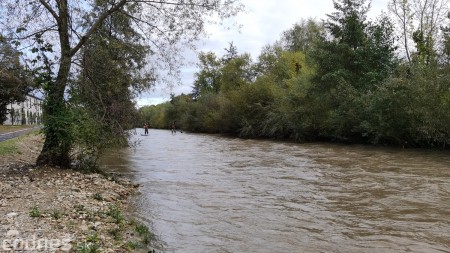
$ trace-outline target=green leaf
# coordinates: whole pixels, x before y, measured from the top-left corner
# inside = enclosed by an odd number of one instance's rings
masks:
[[[16,29],[16,33],[20,33],[26,31],[27,31],[27,29],[23,27],[19,27]]]

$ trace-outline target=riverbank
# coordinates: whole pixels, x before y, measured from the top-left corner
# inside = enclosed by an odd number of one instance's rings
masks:
[[[35,134],[30,134],[16,139],[1,143],[1,146],[10,146],[0,157],[0,218],[0,251],[17,250],[27,252],[148,252],[148,246],[153,238],[147,227],[127,215],[127,210],[130,196],[137,193],[137,185],[132,184],[129,180],[112,176],[96,174],[84,174],[77,171],[46,167],[37,167],[33,164],[42,146],[42,136]]]

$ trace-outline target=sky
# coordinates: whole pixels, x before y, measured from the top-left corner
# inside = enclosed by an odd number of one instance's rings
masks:
[[[229,20],[240,25],[240,29],[227,29],[219,25],[211,25],[207,26],[208,38],[201,39],[198,43],[198,51],[206,52],[210,51],[219,56],[223,56],[231,41],[235,45],[239,54],[245,53],[249,53],[254,61],[256,60],[259,55],[262,48],[266,45],[272,44],[281,38],[282,32],[287,30],[302,19],[314,18],[318,20],[326,19],[326,14],[334,13],[333,0],[242,0],[241,2],[245,5],[246,11]],[[157,87],[152,91],[144,93],[137,101],[138,108],[147,105],[162,103],[169,100],[171,92],[178,96],[182,93],[187,94],[191,92],[194,78],[194,74],[197,70],[194,63],[197,59],[196,53],[191,51],[185,51],[185,58],[191,63],[182,69],[182,84],[172,88],[164,87]],[[387,12],[388,0],[372,0],[371,7],[368,17],[373,19],[381,14],[382,11]]]

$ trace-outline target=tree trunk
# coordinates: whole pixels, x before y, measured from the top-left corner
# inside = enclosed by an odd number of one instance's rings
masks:
[[[70,159],[69,154],[71,147],[70,118],[67,112],[64,98],[64,94],[71,66],[71,52],[69,37],[69,17],[67,0],[60,0],[58,6],[59,16],[56,16],[58,23],[58,30],[61,48],[61,61],[59,67],[58,74],[55,82],[50,82],[46,88],[46,100],[44,104],[44,128],[45,140],[43,148],[37,160],[37,165],[46,165],[59,166],[65,168],[70,167]]]
[[[44,104],[44,128],[45,140],[43,148],[37,160],[37,165],[45,165],[58,166],[66,168],[70,166],[70,161],[69,154],[71,146],[70,124],[66,109],[64,98],[64,92],[66,85],[67,77],[70,67],[70,57],[69,59],[61,62],[60,69],[56,81],[53,83],[49,84],[46,100]]]

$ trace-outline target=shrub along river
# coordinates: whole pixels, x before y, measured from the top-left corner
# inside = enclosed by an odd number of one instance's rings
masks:
[[[163,243],[165,252],[360,252],[450,252],[450,153],[440,151],[412,150],[351,145],[341,145],[321,143],[306,144],[258,140],[249,140],[212,135],[180,133],[173,135],[167,130],[150,130],[149,136],[140,136],[144,129],[137,129],[134,138],[141,143],[134,149],[126,149],[105,157],[105,165],[114,170],[126,173],[142,186],[142,194],[135,199],[136,215],[147,222]]]

